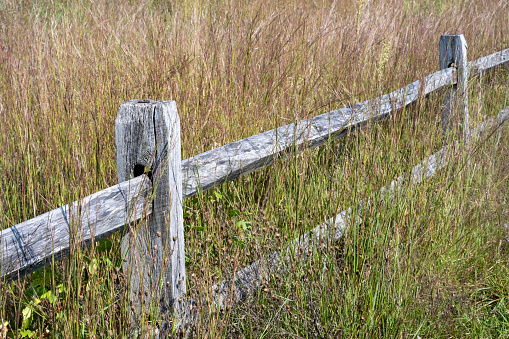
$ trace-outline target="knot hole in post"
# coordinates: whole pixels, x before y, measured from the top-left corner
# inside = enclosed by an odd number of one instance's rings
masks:
[[[133,176],[136,177],[137,177],[145,173],[152,182],[152,173],[148,168],[143,165],[139,164],[136,164],[134,167],[133,172]]]

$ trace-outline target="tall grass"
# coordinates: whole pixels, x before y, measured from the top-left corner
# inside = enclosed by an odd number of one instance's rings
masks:
[[[120,102],[135,98],[176,100],[182,127],[183,158],[297,120],[327,112],[399,88],[438,69],[438,40],[443,33],[464,33],[471,60],[509,47],[509,4],[502,0],[424,1],[402,0],[328,1],[200,1],[166,2],[155,0],[126,1],[0,0],[0,144],[4,145],[0,162],[0,227],[6,228],[73,200],[116,183],[114,121]],[[246,302],[224,312],[203,314],[193,333],[195,337],[493,337],[509,335],[508,274],[509,232],[508,187],[509,134],[505,126],[470,148],[470,161],[461,156],[425,184],[407,190],[389,202],[376,195],[379,189],[443,146],[439,116],[442,99],[440,92],[392,115],[391,119],[314,150],[310,150],[185,202],[186,261],[190,296],[208,292],[212,285],[346,208],[374,195],[372,207],[364,213],[362,226],[349,229],[342,242],[305,265],[294,265],[287,274],[275,277]],[[120,268],[120,233],[87,249],[76,251],[68,258],[15,283],[0,285],[1,310],[10,337],[124,337],[132,330],[126,278]],[[471,127],[509,104],[508,72],[503,69],[489,76],[469,79]],[[158,316],[152,313],[140,324],[145,331]]]

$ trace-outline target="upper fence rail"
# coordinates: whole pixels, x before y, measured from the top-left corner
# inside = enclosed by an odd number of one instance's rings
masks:
[[[261,169],[270,165],[281,155],[294,147],[300,149],[317,147],[332,139],[336,139],[345,135],[349,132],[361,128],[369,123],[383,120],[389,117],[392,112],[402,108],[418,100],[419,96],[424,96],[456,83],[456,69],[451,67],[434,73],[388,94],[350,106],[336,110],[311,118],[284,126],[249,137],[200,154],[182,161],[181,167],[183,178],[182,196],[186,198],[236,179],[240,176]],[[509,63],[509,49],[483,57],[469,63],[473,74],[481,74]]]
[[[252,136],[197,155],[181,162],[183,198],[187,198],[272,164],[277,158],[295,147],[300,150],[319,146],[330,140],[345,136],[348,132],[361,128],[369,123],[387,119],[392,111],[400,109],[416,101],[420,97],[456,83],[455,68],[447,68],[427,76],[389,94]],[[86,246],[124,228],[125,224],[137,220],[152,213],[145,200],[140,198],[149,196],[152,191],[152,183],[143,175],[91,195],[71,204],[59,208],[1,231],[0,232],[0,267],[2,278],[8,281],[15,280],[68,255],[73,245]],[[497,67],[509,64],[509,48],[469,63],[472,72],[483,74]]]
[[[504,50],[500,51],[484,57],[482,57],[474,61],[469,62],[470,74],[474,75],[478,74],[482,74],[487,71],[489,71],[498,67],[504,66],[509,63],[509,48]]]

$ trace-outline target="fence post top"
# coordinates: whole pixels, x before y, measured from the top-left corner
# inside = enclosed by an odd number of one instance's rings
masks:
[[[176,102],[173,100],[168,100],[164,101],[162,100],[142,99],[132,99],[122,103],[121,106],[126,105],[131,105],[131,106],[135,105],[144,106],[162,104],[168,104],[175,107],[176,109]]]
[[[141,166],[148,167],[153,174],[164,157],[165,152],[171,151],[176,141],[171,138],[167,140],[171,135],[175,135],[176,130],[180,131],[179,119],[176,102],[172,100],[164,101],[134,99],[121,103],[115,122],[117,156],[117,175],[120,182],[128,180],[134,177],[134,170],[135,166]]]
[[[442,34],[440,39],[445,38],[451,39],[452,38],[457,38],[463,40],[465,43],[466,45],[466,40],[464,36],[464,34]]]
[[[467,43],[465,38],[463,34],[443,34],[440,38],[439,46],[440,56],[440,69],[443,69],[455,66],[459,69],[463,68],[467,66],[466,53],[467,55]]]

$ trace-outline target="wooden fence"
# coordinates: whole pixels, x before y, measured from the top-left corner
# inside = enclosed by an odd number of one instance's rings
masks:
[[[290,150],[312,148],[346,135],[371,123],[387,119],[394,110],[400,109],[433,92],[446,88],[442,119],[444,134],[457,128],[468,138],[491,124],[502,123],[509,117],[509,110],[504,110],[496,120],[486,123],[473,132],[468,130],[467,81],[469,76],[483,74],[498,67],[509,64],[509,49],[504,50],[468,63],[464,35],[443,35],[440,40],[440,70],[386,95],[246,138],[181,161],[180,124],[175,101],[130,100],[120,106],[115,125],[118,184],[79,200],[4,230],[0,232],[0,265],[2,278],[6,281],[15,280],[66,256],[74,249],[88,245],[121,230],[128,231],[122,241],[122,254],[125,258],[124,270],[130,274],[130,298],[136,312],[155,307],[164,315],[186,315],[186,319],[178,317],[182,323],[191,321],[185,301],[186,284],[182,200],[248,173],[267,167]],[[268,257],[236,273],[234,282],[223,282],[213,289],[217,308],[238,300],[258,287],[261,280],[271,270],[279,271],[288,253],[274,252]],[[338,239],[344,232],[348,209],[289,244],[289,248],[308,251],[317,238]],[[453,143],[414,168],[411,182],[417,183],[443,166],[445,156],[452,148]],[[392,190],[404,181],[398,177],[387,189]]]

